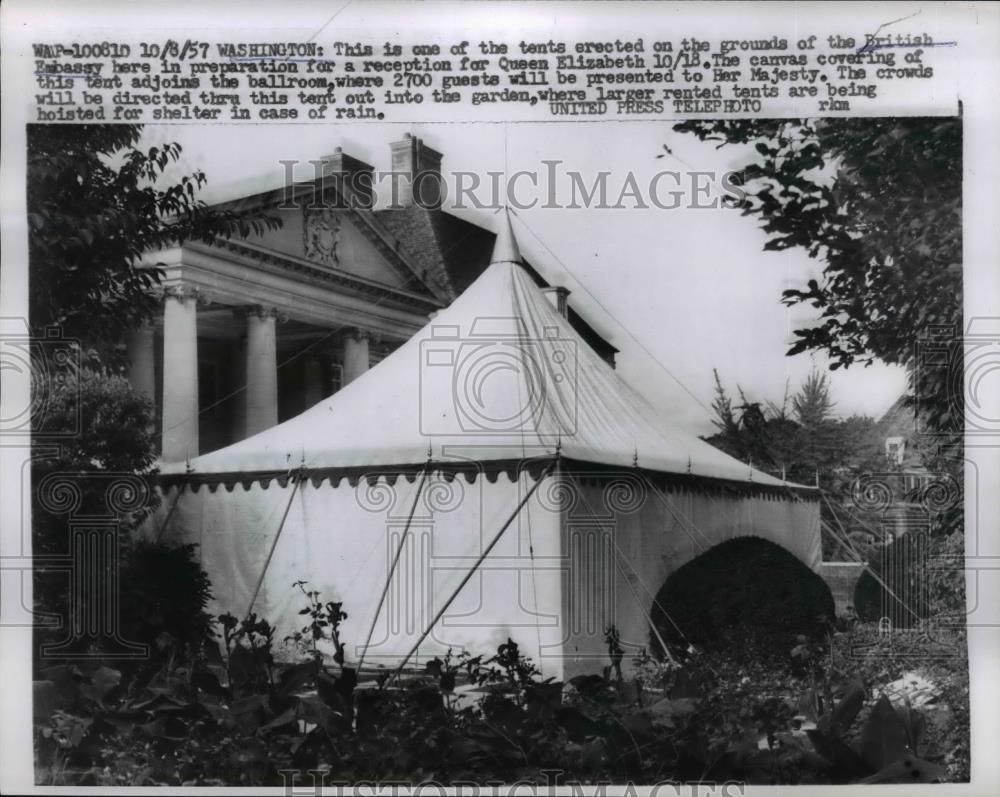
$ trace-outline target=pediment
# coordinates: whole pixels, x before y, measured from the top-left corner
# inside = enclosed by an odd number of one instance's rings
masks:
[[[411,249],[421,244],[416,241],[401,242],[383,226],[371,210],[344,206],[333,197],[328,197],[326,202],[314,202],[310,191],[298,192],[294,203],[288,203],[278,191],[243,198],[227,204],[231,210],[252,209],[262,210],[281,221],[281,227],[249,235],[244,242],[277,255],[308,261],[316,266],[379,283],[386,286],[441,299],[446,297],[446,290],[435,282],[435,278],[409,260],[401,248]],[[295,187],[308,189],[308,185]]]

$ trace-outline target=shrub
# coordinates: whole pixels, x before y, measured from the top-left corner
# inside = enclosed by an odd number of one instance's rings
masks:
[[[132,390],[126,379],[89,366],[82,366],[70,357],[64,364],[52,363],[48,370],[40,369],[33,384],[34,397],[32,425],[41,434],[33,439],[32,478],[32,522],[33,550],[39,561],[33,571],[35,609],[62,619],[60,628],[35,627],[36,640],[41,643],[62,643],[72,613],[97,612],[106,599],[102,578],[83,582],[75,598],[70,593],[70,578],[59,558],[71,556],[80,518],[90,518],[98,527],[113,527],[118,539],[118,552],[125,557],[133,534],[158,502],[150,483],[155,454],[150,401]],[[85,639],[72,639],[69,647],[83,650],[89,644]]]
[[[719,544],[674,572],[657,594],[652,614],[653,621],[666,642],[684,644],[688,642],[709,646],[722,643],[723,636],[731,639],[730,630],[744,629],[752,636],[764,639],[781,638],[781,649],[785,650],[787,638],[822,630],[821,618],[831,618],[835,612],[833,598],[825,582],[789,552],[774,543],[755,537],[741,537]],[[659,644],[653,634],[650,649],[659,651]]]
[[[158,653],[178,652],[197,656],[205,643],[213,638],[213,617],[205,610],[212,597],[209,579],[195,557],[195,545],[178,546],[157,542],[139,541],[132,545],[125,555],[119,585],[119,590],[123,636],[127,641],[148,644],[155,661]]]

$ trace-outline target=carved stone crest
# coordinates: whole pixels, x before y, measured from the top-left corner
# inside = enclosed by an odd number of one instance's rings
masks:
[[[341,221],[338,215],[333,209],[327,208],[310,209],[306,208],[304,212],[304,244],[305,256],[331,266],[339,265],[337,250]]]

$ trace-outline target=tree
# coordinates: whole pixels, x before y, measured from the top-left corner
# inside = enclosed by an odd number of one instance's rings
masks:
[[[156,504],[154,490],[135,487],[154,474],[155,451],[150,402],[137,394],[119,373],[124,360],[119,345],[127,332],[150,318],[156,307],[155,288],[163,277],[159,269],[139,265],[145,251],[193,240],[212,241],[217,236],[244,236],[278,226],[277,218],[210,209],[195,196],[207,179],[198,171],[164,187],[165,171],[182,154],[178,144],[139,150],[141,127],[120,125],[30,125],[28,131],[29,314],[32,331],[41,339],[51,327],[57,327],[70,348],[81,342],[94,357],[52,357],[34,369],[32,491],[34,553],[40,557],[55,557],[55,567],[41,560],[34,573],[36,607],[49,614],[81,617],[104,610],[101,577],[72,588],[58,558],[79,554],[72,546],[73,525],[71,515],[115,520],[123,570],[120,598],[124,628],[134,639],[163,646],[164,630],[177,644],[194,645],[205,636],[209,621],[204,611],[209,592],[207,579],[187,548],[137,543],[133,534]],[[135,506],[114,500],[116,482],[135,490]],[[36,629],[38,640],[58,641],[66,632]],[[72,647],[82,653],[87,639],[72,640]]]
[[[786,289],[781,299],[788,305],[808,303],[821,312],[815,325],[794,331],[798,339],[788,352],[823,351],[832,359],[831,369],[879,360],[908,367],[927,423],[940,430],[961,429],[961,396],[956,396],[946,369],[914,369],[917,343],[943,328],[951,330],[952,352],[956,357],[961,326],[962,268],[961,232],[962,128],[961,118],[798,119],[690,120],[675,125],[673,130],[696,135],[700,140],[754,146],[757,158],[743,169],[744,215],[757,216],[769,238],[764,249],[780,251],[799,246],[824,264],[822,280],[808,280],[805,289]]]
[[[782,403],[749,401],[739,384],[737,388],[742,404],[735,406],[722,384],[718,373],[714,371],[716,394],[712,406],[716,416],[712,421],[720,431],[706,440],[735,457],[776,474],[783,473],[790,481],[812,484],[818,476],[825,489],[839,490],[841,481],[836,474],[869,459],[872,446],[870,438],[873,420],[863,415],[841,419],[834,416],[827,375],[814,371],[790,398],[787,387]]]
[[[280,225],[279,219],[265,215],[211,209],[195,196],[207,180],[200,170],[162,187],[163,172],[181,156],[181,146],[172,143],[142,151],[138,148],[142,127],[130,125],[28,125],[27,212],[29,235],[29,307],[31,327],[37,332],[56,325],[65,337],[86,341],[112,362],[116,359],[114,345],[122,341],[126,333],[150,318],[157,304],[152,292],[162,277],[160,269],[139,267],[143,252],[192,240],[211,241],[217,236],[247,235]]]

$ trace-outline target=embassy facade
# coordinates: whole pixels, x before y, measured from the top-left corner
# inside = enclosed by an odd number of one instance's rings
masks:
[[[238,441],[299,414],[357,378],[408,339],[476,279],[489,264],[495,233],[451,214],[440,205],[441,154],[408,134],[392,145],[393,206],[375,210],[374,167],[339,150],[322,160],[317,178],[219,203],[217,209],[264,212],[281,220],[281,227],[242,238],[217,238],[209,242],[194,241],[147,255],[146,262],[162,268],[162,310],[150,325],[134,332],[127,344],[132,387],[152,398],[163,462],[183,461]],[[582,336],[605,360],[613,364],[616,350],[568,305],[565,288],[551,288],[548,294]],[[531,269],[539,285],[549,287],[541,275]]]

